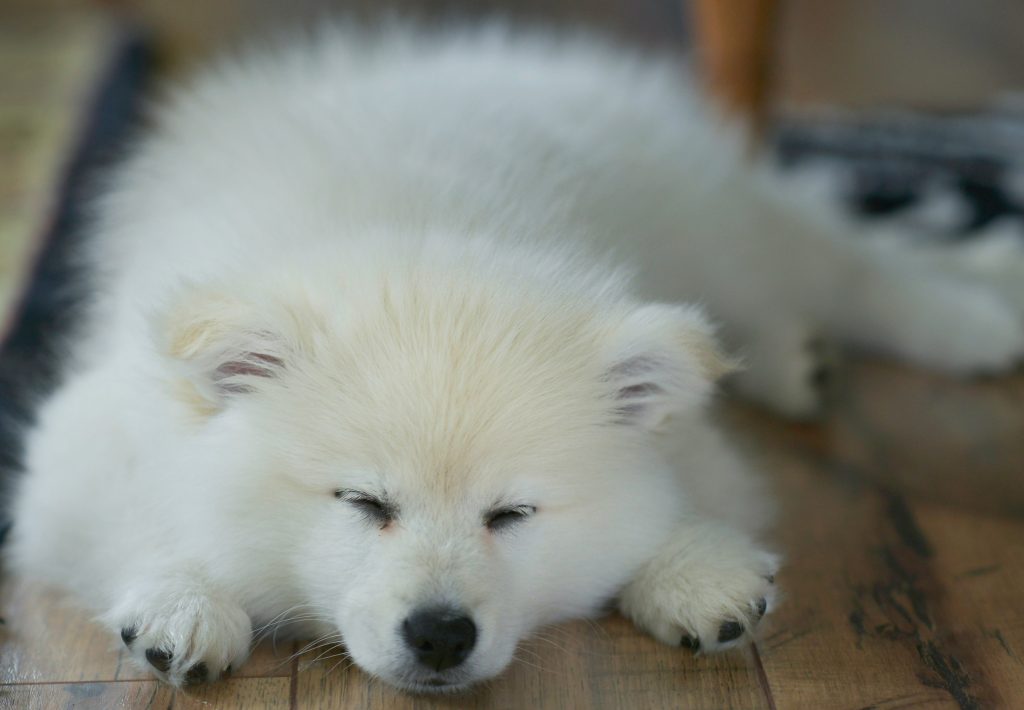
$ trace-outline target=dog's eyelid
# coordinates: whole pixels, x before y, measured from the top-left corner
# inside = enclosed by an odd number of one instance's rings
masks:
[[[485,514],[484,519],[485,526],[492,531],[503,530],[523,521],[537,512],[536,506],[525,504],[519,504],[496,507]]]
[[[375,494],[353,489],[335,489],[333,493],[336,498],[348,501],[361,501],[368,502],[375,501],[383,504],[387,500],[385,496]]]
[[[382,522],[388,522],[396,516],[397,509],[384,498],[366,492],[350,489],[335,489],[334,494],[335,498],[345,501],[360,509],[364,513]]]

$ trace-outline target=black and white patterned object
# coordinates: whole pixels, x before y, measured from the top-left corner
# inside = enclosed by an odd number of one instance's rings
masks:
[[[886,111],[853,114],[848,112],[824,111],[788,117],[780,122],[773,137],[777,158],[785,173],[800,177],[813,173],[826,182],[825,193],[831,192],[854,215],[907,228],[906,236],[933,242],[957,242],[998,232],[1004,237],[1011,233],[1024,244],[1024,94],[1003,99],[981,112],[950,114]]]

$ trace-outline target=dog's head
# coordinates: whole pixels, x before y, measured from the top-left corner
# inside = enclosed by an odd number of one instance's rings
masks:
[[[416,258],[366,267],[363,274],[329,279],[316,266],[298,276],[258,279],[253,285],[191,289],[171,312],[167,347],[174,364],[170,387],[188,403],[200,441],[221,470],[224,520],[241,547],[257,548],[246,572],[266,588],[259,593],[339,633],[352,657],[362,668],[400,687],[422,690],[452,690],[495,675],[509,663],[519,639],[541,624],[594,612],[613,597],[674,525],[682,503],[676,479],[650,443],[652,435],[668,416],[690,416],[702,405],[723,365],[703,316],[691,308],[633,303],[610,281],[581,276],[570,264],[539,275],[536,267],[472,259],[446,263],[423,254]]]

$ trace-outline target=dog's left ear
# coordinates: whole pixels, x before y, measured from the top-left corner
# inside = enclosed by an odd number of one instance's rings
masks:
[[[736,368],[736,362],[722,354],[714,335],[714,330],[698,307],[649,304],[640,307],[628,314],[614,331],[607,348],[605,377],[611,388],[615,422],[656,430],[670,415],[699,410],[709,399],[716,381]]]
[[[207,411],[215,411],[223,407],[229,399],[256,391],[264,384],[283,375],[292,354],[284,323],[276,322],[268,307],[252,304],[225,291],[204,287],[194,287],[183,290],[167,309],[157,317],[155,324],[159,346],[170,359],[169,366],[178,371],[199,398],[195,403]]]

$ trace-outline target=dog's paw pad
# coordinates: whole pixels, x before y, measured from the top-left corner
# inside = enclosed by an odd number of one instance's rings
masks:
[[[157,648],[147,648],[144,655],[147,661],[153,668],[160,672],[165,673],[169,671],[171,667],[171,663],[173,656],[172,652]]]
[[[184,677],[184,685],[195,685],[204,683],[208,680],[209,672],[206,663],[201,661],[189,668]]]
[[[741,637],[744,632],[744,625],[736,621],[728,621],[723,623],[719,626],[717,639],[718,643],[726,643],[731,642]]]
[[[132,644],[137,637],[137,629],[133,626],[126,627],[123,627],[120,632],[121,639],[126,646],[131,647]]]

